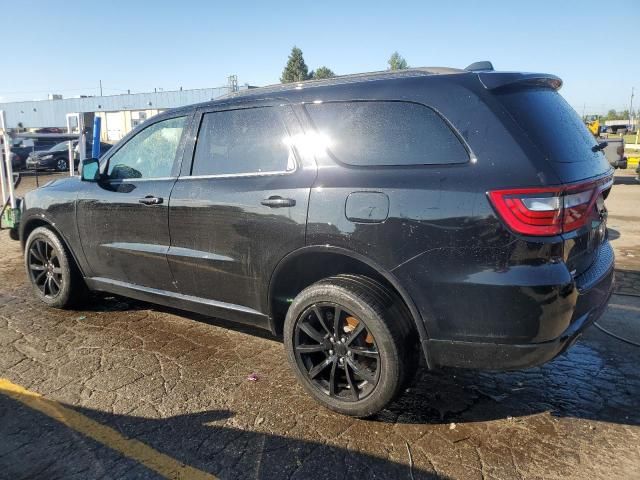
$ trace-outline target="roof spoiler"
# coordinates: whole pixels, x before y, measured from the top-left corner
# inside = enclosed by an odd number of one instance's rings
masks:
[[[485,88],[489,90],[495,90],[514,86],[545,87],[557,90],[561,88],[563,81],[558,77],[550,74],[534,73],[502,72],[489,72],[485,71],[478,73],[478,77]]]

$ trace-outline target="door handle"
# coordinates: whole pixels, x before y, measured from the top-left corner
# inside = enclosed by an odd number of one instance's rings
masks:
[[[268,207],[273,208],[292,207],[296,205],[296,200],[289,198],[283,198],[279,196],[272,196],[268,198],[261,201],[261,204]]]
[[[161,197],[156,197],[152,195],[148,195],[143,198],[138,200],[140,204],[149,205],[158,205],[163,203],[163,198]]]

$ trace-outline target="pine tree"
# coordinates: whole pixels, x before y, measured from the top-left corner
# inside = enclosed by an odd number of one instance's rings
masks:
[[[283,71],[281,79],[280,79],[282,83],[287,83],[303,81],[309,79],[309,75],[308,68],[304,60],[302,51],[298,47],[294,46],[289,56],[288,61]]]
[[[389,70],[400,70],[410,68],[407,62],[396,50],[388,60]]]
[[[311,77],[314,79],[323,79],[335,77],[335,73],[329,68],[325,66],[321,66],[316,70],[312,73]]]

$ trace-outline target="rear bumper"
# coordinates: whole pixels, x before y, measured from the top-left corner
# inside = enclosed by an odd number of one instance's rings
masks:
[[[570,325],[556,338],[543,342],[510,344],[506,343],[430,339],[426,341],[426,350],[429,354],[429,365],[497,370],[508,370],[532,367],[551,360],[573,345],[583,331],[597,320],[605,310],[613,290],[614,280],[614,257],[612,247],[607,243],[602,246],[598,258],[591,268],[575,280],[575,287],[578,293]]]

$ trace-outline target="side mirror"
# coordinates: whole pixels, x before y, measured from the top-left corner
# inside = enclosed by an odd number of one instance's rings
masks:
[[[100,178],[100,165],[98,159],[92,158],[82,160],[81,177],[82,181],[97,182]]]

